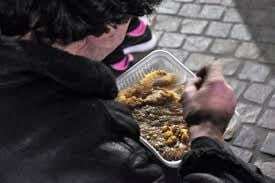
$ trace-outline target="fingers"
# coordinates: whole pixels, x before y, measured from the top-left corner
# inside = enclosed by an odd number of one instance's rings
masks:
[[[207,66],[206,66],[201,69],[197,74],[197,76],[202,78],[203,82],[208,82],[218,80],[224,80],[223,71],[223,66],[220,64],[212,64]]]
[[[198,90],[199,88],[197,87],[198,83],[202,82],[201,81],[201,78],[197,77],[199,78],[195,78],[190,80],[185,84],[185,88],[184,93],[186,93],[190,96],[194,95]]]
[[[192,101],[194,97],[197,93],[199,89],[197,86],[201,81],[201,78],[195,78],[193,79],[188,81],[185,85],[185,89],[181,99],[181,101],[183,105],[183,117],[186,118],[193,110],[194,112],[194,103]]]

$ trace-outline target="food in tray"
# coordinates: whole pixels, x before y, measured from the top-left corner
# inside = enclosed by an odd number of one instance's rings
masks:
[[[141,136],[147,140],[165,159],[171,161],[180,160],[185,153],[189,150],[189,136],[186,123],[183,118],[182,111],[182,107],[180,101],[181,95],[184,90],[184,85],[177,85],[176,77],[172,74],[164,71],[153,71],[148,74],[137,84],[119,92],[117,99],[120,102],[126,105],[131,109],[133,116],[137,121],[141,130]]]

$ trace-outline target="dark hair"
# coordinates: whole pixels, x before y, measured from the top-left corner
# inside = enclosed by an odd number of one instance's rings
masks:
[[[108,32],[107,25],[115,26],[133,16],[141,16],[152,13],[154,6],[159,4],[162,0],[0,0],[0,28],[3,35],[10,36],[23,35],[28,32],[32,32],[35,38],[39,40],[58,41],[64,44],[79,40],[89,35],[94,35],[98,36],[105,32]]]

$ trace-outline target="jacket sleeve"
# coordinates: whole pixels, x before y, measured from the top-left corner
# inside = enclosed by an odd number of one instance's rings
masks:
[[[207,137],[200,137],[192,141],[191,147],[191,151],[183,158],[180,170],[179,171],[181,178],[182,182],[194,183],[201,182],[207,182],[211,183],[218,182],[247,183],[245,182],[262,183],[274,183],[275,181],[263,175],[257,167],[253,165],[247,164],[233,155],[229,149],[225,144],[219,143]]]

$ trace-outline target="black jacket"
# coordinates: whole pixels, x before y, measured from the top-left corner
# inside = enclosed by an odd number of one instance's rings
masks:
[[[183,160],[182,168],[178,171],[165,168],[139,143],[139,128],[127,109],[114,101],[117,91],[116,83],[111,73],[103,64],[94,62],[82,57],[74,56],[48,46],[25,41],[17,41],[2,39],[0,43],[0,114],[1,118],[0,129],[0,183],[99,183],[106,182],[119,183],[140,182],[144,183],[161,182],[169,182],[169,176],[172,171],[174,181],[201,182],[209,179],[211,183],[226,180],[246,180],[258,182],[269,182],[260,173],[253,171],[240,161],[224,151],[222,146],[209,138],[200,138],[193,142],[192,150]],[[234,169],[220,167],[225,164]],[[216,162],[210,164],[210,160]]]

